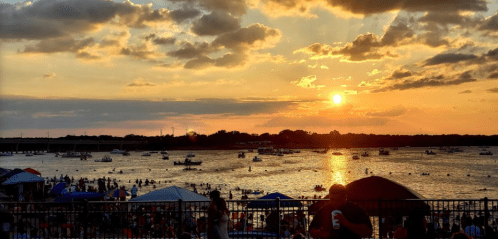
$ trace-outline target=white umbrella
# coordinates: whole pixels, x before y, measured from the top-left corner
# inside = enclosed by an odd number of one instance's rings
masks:
[[[41,177],[38,176],[31,173],[26,172],[22,172],[14,175],[9,178],[4,182],[3,181],[2,185],[9,185],[22,183],[39,182],[44,182],[45,180]]]
[[[165,188],[156,190],[135,198],[128,200],[130,202],[171,202],[176,201],[177,203],[180,198],[183,202],[190,203],[188,202],[195,203],[195,205],[205,206],[210,203],[210,199],[189,190],[175,186]]]

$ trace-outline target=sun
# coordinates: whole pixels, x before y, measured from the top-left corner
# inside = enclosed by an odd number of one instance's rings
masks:
[[[333,101],[336,105],[337,104],[341,103],[342,99],[343,98],[339,95],[334,95],[333,97]]]

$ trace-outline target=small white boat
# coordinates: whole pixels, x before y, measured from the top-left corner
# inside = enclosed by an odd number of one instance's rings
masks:
[[[126,152],[126,151],[121,150],[117,149],[114,149],[109,153],[114,154],[122,154]]]
[[[253,159],[253,162],[262,162],[262,159],[257,156],[256,155]]]
[[[112,162],[112,158],[110,156],[106,155],[101,159],[96,159],[95,162]]]

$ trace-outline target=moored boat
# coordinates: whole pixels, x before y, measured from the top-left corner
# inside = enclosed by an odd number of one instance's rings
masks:
[[[262,162],[262,159],[260,158],[261,157],[255,156],[252,161],[255,162]]]
[[[101,159],[96,159],[95,162],[112,162],[112,158],[108,155],[103,156]]]

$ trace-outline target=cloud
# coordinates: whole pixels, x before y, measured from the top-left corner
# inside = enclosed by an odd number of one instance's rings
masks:
[[[443,53],[445,54],[439,54],[433,57],[426,60],[425,63],[426,66],[431,65],[436,65],[450,63],[456,63],[461,61],[465,61],[472,60],[477,58],[477,56],[472,54],[449,53]]]
[[[302,128],[300,129],[311,127],[351,127],[374,126],[382,126],[387,124],[388,120],[384,118],[374,117],[371,118],[367,117],[354,117],[343,119],[337,119],[325,117],[317,116],[291,117],[286,117],[282,116],[271,119],[265,123],[258,126],[263,127],[268,127],[291,128]]]
[[[184,42],[182,48],[175,51],[171,51],[167,53],[169,56],[176,57],[180,59],[188,59],[195,58],[203,56],[203,57],[210,53],[215,52],[215,49],[212,48],[210,44],[206,42],[198,43],[193,44],[189,42]]]
[[[75,39],[68,37],[62,37],[64,38],[59,38],[45,39],[40,41],[34,45],[29,45],[25,47],[23,53],[46,53],[67,52],[71,52],[76,53],[83,49],[91,46],[95,44],[95,40],[91,37],[80,39]]]
[[[144,38],[147,42],[148,41],[152,39],[152,41],[153,43],[159,45],[171,45],[175,43],[176,42],[176,38],[172,37],[160,37],[155,34],[151,33],[153,34],[150,34]]]
[[[247,1],[245,0],[168,0],[171,2],[175,2],[194,3],[203,8],[209,11],[221,11],[235,15],[239,16],[244,14],[246,13],[247,5]]]
[[[496,88],[492,88],[485,91],[487,91],[493,93],[498,93],[498,87],[494,87]]]
[[[314,85],[313,82],[317,80],[316,75],[311,75],[309,76],[303,77],[299,80],[295,81],[292,81],[291,84],[293,84],[299,87],[308,89],[317,88],[319,89],[325,87],[324,85]]]
[[[409,77],[413,75],[411,71],[402,69],[397,69],[399,70],[394,70],[391,75],[391,76],[388,77],[388,79],[401,79],[407,77]]]
[[[473,92],[469,90],[465,90],[465,91],[460,92],[457,94],[466,94],[471,93]]]
[[[44,73],[43,78],[55,78],[57,76],[56,73],[50,73],[49,74],[45,74]]]
[[[377,13],[390,12],[397,10],[402,10],[416,12],[420,12],[431,11],[435,9],[442,12],[449,11],[453,12],[456,11],[487,11],[486,0],[450,0],[446,1],[430,0],[399,0],[385,1],[379,4],[379,2],[367,0],[326,0],[327,4],[333,7],[338,7],[343,10],[351,13],[364,15],[368,15]]]
[[[104,24],[109,24],[134,28],[143,28],[156,25],[160,23],[171,23],[174,21],[179,21],[179,16],[186,18],[194,17],[197,15],[192,12],[183,12],[174,13],[173,17],[169,9],[152,9],[152,5],[143,5],[135,4],[129,1],[119,2],[100,0],[41,0],[30,4],[26,4],[21,7],[9,4],[2,4],[0,10],[0,38],[9,39],[26,39],[30,40],[60,37],[67,37],[74,34],[78,34],[100,30]]]
[[[214,35],[219,35],[223,33],[232,31],[236,30],[240,28],[240,20],[224,12],[216,11],[209,14],[210,15],[205,15],[198,19],[194,21],[190,29],[194,33],[199,36]]]
[[[489,74],[488,79],[498,79],[498,72],[493,72]]]
[[[177,9],[179,10],[174,10],[170,12],[170,15],[173,20],[177,23],[181,23],[186,20],[188,19],[192,19],[196,17],[201,14],[201,11],[200,11],[196,9]]]
[[[455,85],[459,85],[464,83],[473,82],[477,81],[477,79],[473,78],[469,71],[460,74],[456,76],[456,79],[454,79],[454,76],[446,76],[440,75],[429,77],[425,77],[420,79],[414,80],[406,80],[400,83],[396,83],[390,86],[385,87],[377,89],[372,91],[373,93],[389,91],[398,90],[404,90],[420,88],[429,87],[438,87]]]
[[[375,70],[372,70],[372,72],[367,72],[367,75],[370,76],[376,75],[382,72],[377,69],[373,69]]]
[[[128,87],[153,87],[158,85],[150,82],[146,82],[142,79],[140,79],[142,78],[138,79],[134,81],[133,82],[126,85]]]
[[[222,47],[234,49],[242,48],[259,49],[267,48],[272,46],[279,41],[282,35],[278,29],[274,29],[263,25],[258,23],[253,24],[245,28],[241,28],[235,31],[222,34],[217,37],[212,43],[213,46],[218,47]]]
[[[115,125],[121,122],[152,120],[160,120],[170,117],[189,115],[220,115],[243,116],[258,114],[270,114],[284,110],[296,103],[289,101],[273,101],[269,100],[263,101],[227,99],[199,99],[191,101],[170,100],[154,101],[110,100],[64,99],[39,99],[15,97],[11,98],[3,96],[1,100],[2,104],[0,115],[0,122],[2,122],[2,130],[29,129],[43,129],[90,128]]]
[[[402,115],[405,113],[406,113],[406,108],[401,105],[397,105],[386,111],[373,112],[369,112],[365,115],[367,116],[382,117],[394,117]]]

